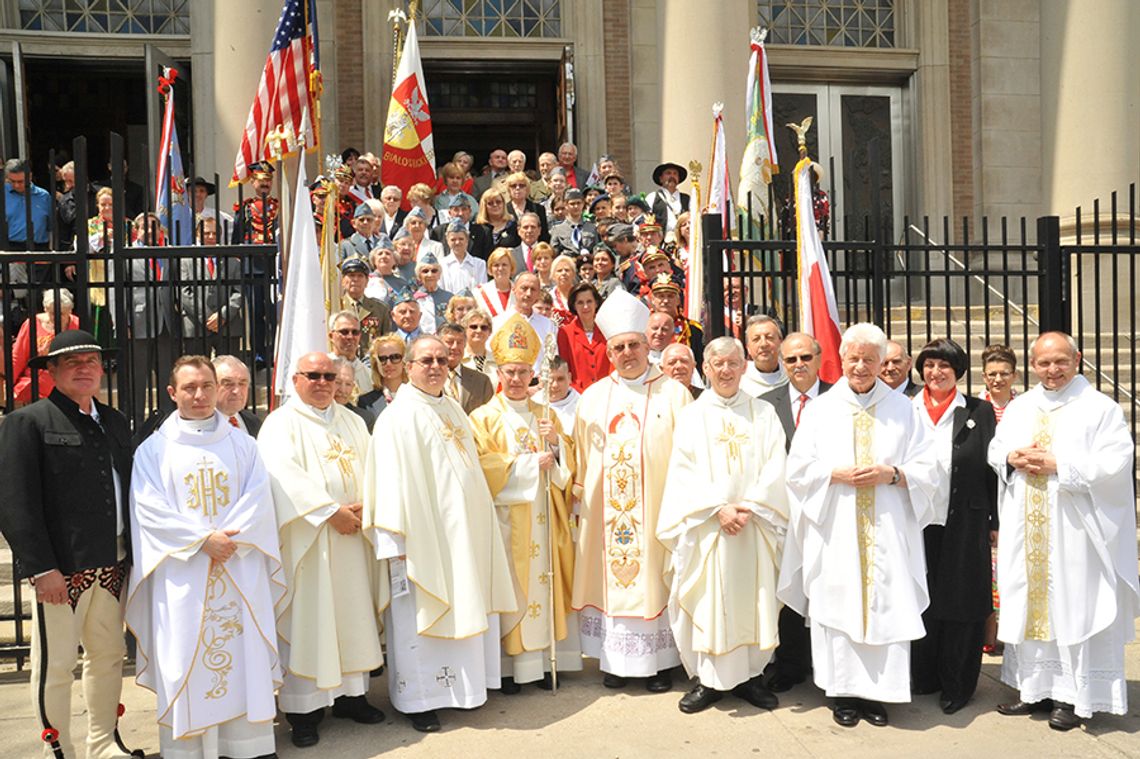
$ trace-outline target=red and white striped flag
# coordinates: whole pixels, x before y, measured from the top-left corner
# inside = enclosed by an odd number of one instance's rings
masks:
[[[807,156],[797,163],[794,172],[800,330],[814,337],[821,347],[821,362],[819,376],[823,381],[833,383],[842,376],[839,354],[840,336],[839,319],[834,288],[815,219],[811,184],[812,162]]]
[[[418,183],[433,185],[435,181],[435,158],[431,119],[414,21],[410,21],[390,100],[385,130],[381,167],[384,185],[397,185],[404,193],[403,207],[408,208],[407,191],[412,185]]]
[[[282,12],[242,137],[230,185],[239,184],[248,178],[250,164],[277,159],[267,144],[268,136],[283,127],[298,140],[296,146],[288,146],[290,151],[313,146],[313,131],[302,128],[306,112],[316,113],[310,88],[314,66],[312,29],[305,11],[305,0],[285,0]]]

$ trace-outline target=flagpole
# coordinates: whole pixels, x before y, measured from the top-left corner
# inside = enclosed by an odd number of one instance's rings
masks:
[[[547,471],[542,476],[545,499],[545,512],[547,527],[548,551],[548,570],[546,574],[548,590],[548,606],[550,613],[549,655],[551,671],[551,693],[556,694],[558,686],[556,645],[557,641],[556,621],[555,566],[555,515],[551,490],[554,485]],[[550,419],[550,385],[553,361],[557,354],[555,338],[561,319],[555,314],[552,318],[554,329],[545,338],[540,382],[543,389],[542,420]],[[548,446],[545,440],[542,444],[544,449]]]
[[[400,57],[402,53],[402,35],[401,31],[402,25],[408,18],[401,9],[395,9],[389,12],[388,19],[392,24],[393,53],[392,66],[392,86],[395,87]]]

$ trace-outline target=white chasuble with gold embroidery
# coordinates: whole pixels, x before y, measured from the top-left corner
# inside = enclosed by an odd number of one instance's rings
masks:
[[[680,410],[693,401],[686,387],[664,376],[658,368],[652,366],[642,380],[625,381],[615,373],[586,389],[579,402],[574,435],[576,458],[574,494],[581,499],[579,537],[573,593],[573,608],[593,607],[608,616],[653,620],[661,615],[668,599],[668,586],[664,577],[666,550],[655,534],[674,436],[674,424]]]
[[[550,669],[549,654],[552,622],[557,643],[558,671],[580,671],[582,664],[576,615],[569,607],[574,558],[569,519],[570,466],[573,456],[572,446],[552,408],[549,412],[560,440],[554,465],[544,477],[537,462],[545,442],[539,438],[537,424],[542,412],[538,404],[530,400],[512,401],[500,393],[469,416],[481,464],[494,499],[503,536],[510,554],[518,608],[515,613],[502,615],[504,672],[520,684],[537,680]],[[553,564],[554,615],[551,611],[550,571]],[[551,547],[551,524],[555,541]]]
[[[294,397],[266,417],[257,442],[270,477],[277,515],[287,592],[277,605],[277,632],[287,649],[285,686],[281,705],[284,711],[311,711],[303,705],[290,706],[292,677],[320,691],[337,692],[351,676],[353,684],[382,664],[377,613],[386,597],[373,589],[375,572],[371,547],[362,531],[344,536],[326,521],[343,505],[359,504],[363,501],[364,461],[368,444],[368,429],[358,415],[335,403],[320,411]],[[387,582],[376,584],[386,592]]]
[[[274,691],[281,681],[273,607],[284,591],[275,517],[267,475],[252,438],[229,425],[220,413],[208,420],[183,420],[175,412],[138,448],[134,460],[131,488],[131,525],[134,560],[126,611],[127,624],[138,639],[137,681],[157,693],[157,721],[177,739],[190,739],[235,719],[271,723],[276,713]],[[201,548],[214,530],[236,530],[237,552],[223,564],[213,561]]]
[[[1001,528],[997,564],[998,587],[1002,604],[997,637],[1007,644],[1001,678],[1020,691],[1023,699],[1051,698],[1073,704],[1078,715],[1086,718],[1098,710],[1122,715],[1128,710],[1123,665],[1123,645],[1134,637],[1134,621],[1140,609],[1140,589],[1136,569],[1137,558],[1133,458],[1133,444],[1120,406],[1077,375],[1062,389],[1049,392],[1039,385],[1010,402],[987,455],[999,478],[999,512]],[[1057,472],[1049,475],[1027,475],[1008,466],[1010,452],[1034,444],[1056,456]]]
[[[784,478],[785,458],[783,429],[771,405],[741,392],[727,399],[708,389],[695,402],[681,411],[677,423],[657,535],[671,550],[670,624],[686,671],[708,687],[726,691],[761,673],[778,641],[776,583],[788,512]],[[753,515],[741,533],[731,536],[722,531],[717,512],[729,504],[749,509]]]
[[[850,696],[882,701],[909,701],[909,641],[925,636],[921,613],[929,605],[922,531],[934,516],[934,504],[947,498],[948,478],[941,476],[934,444],[911,401],[879,381],[866,393],[856,394],[844,378],[806,407],[788,455],[787,479],[794,539],[787,542],[781,566],[779,598],[811,621],[814,677],[817,684],[831,696]],[[905,477],[905,483],[859,488],[831,481],[833,469],[872,465],[896,466]]]
[[[488,688],[499,688],[499,614],[517,611],[508,558],[469,422],[459,403],[445,396],[433,397],[408,384],[378,419],[368,454],[364,528],[376,546],[375,556],[390,568],[392,594],[388,612],[389,694],[394,706],[405,714],[449,707],[472,708],[486,702]]]

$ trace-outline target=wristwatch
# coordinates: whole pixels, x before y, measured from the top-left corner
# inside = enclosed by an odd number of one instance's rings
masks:
[[[901,475],[899,470],[897,466],[892,466],[893,472],[893,476],[889,484],[892,485],[896,485],[900,481]]]

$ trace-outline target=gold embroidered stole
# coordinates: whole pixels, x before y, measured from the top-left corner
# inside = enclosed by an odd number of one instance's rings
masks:
[[[1049,554],[1049,508],[1047,488],[1049,477],[1039,474],[1031,474],[1026,476],[1025,531],[1025,547],[1027,582],[1027,606],[1025,638],[1029,640],[1050,640],[1050,628],[1048,604]],[[1034,430],[1033,441],[1040,448],[1050,451],[1052,442],[1052,421],[1048,412],[1039,409]]]
[[[862,582],[863,628],[866,633],[873,582],[873,569],[875,537],[875,486],[856,488],[856,524]],[[875,463],[872,451],[874,418],[873,410],[863,409],[854,414],[854,441],[855,465],[859,467],[870,466]]]

